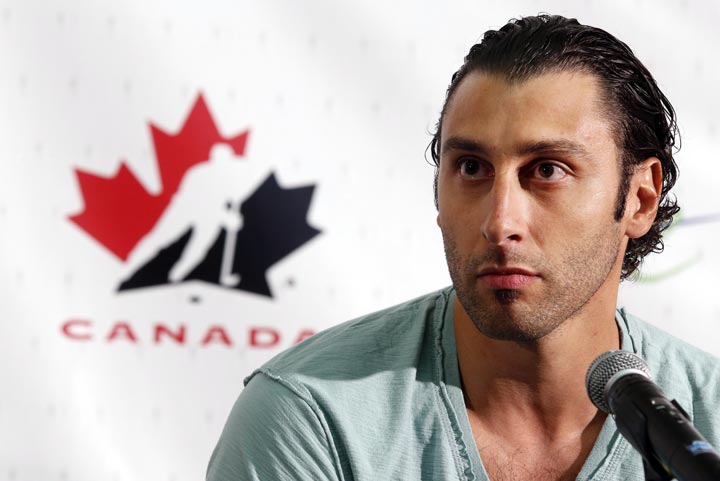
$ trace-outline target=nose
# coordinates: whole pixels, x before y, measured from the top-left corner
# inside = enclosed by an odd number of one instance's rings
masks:
[[[508,176],[502,176],[498,174],[494,178],[492,186],[485,199],[484,206],[484,217],[482,227],[482,233],[485,239],[492,244],[500,245],[523,240],[526,233],[526,201],[523,188],[520,184],[519,179]]]

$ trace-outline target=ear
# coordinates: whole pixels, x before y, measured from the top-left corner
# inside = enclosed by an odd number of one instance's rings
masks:
[[[627,224],[626,235],[630,238],[640,238],[649,231],[655,219],[662,189],[662,166],[660,160],[655,157],[650,157],[637,166],[632,176],[627,198],[625,216]]]

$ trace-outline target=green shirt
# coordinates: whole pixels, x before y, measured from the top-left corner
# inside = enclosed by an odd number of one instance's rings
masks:
[[[471,431],[460,385],[453,324],[454,289],[448,288],[406,303],[333,327],[276,356],[246,379],[246,386],[232,410],[207,470],[208,481],[267,480],[367,480],[488,480]],[[720,377],[717,359],[619,310],[616,317],[622,336],[622,349],[637,353],[646,360],[657,383],[688,412],[696,427],[715,447],[720,439]],[[644,480],[642,458],[617,431],[614,420],[609,415],[577,480]]]

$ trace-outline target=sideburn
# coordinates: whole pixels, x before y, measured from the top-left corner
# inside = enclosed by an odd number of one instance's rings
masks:
[[[621,178],[616,201],[616,209],[614,215],[614,219],[617,223],[621,220],[625,212],[627,200],[627,193],[628,195],[632,175],[635,169],[635,165],[632,163],[632,159],[628,159],[628,154],[625,154],[622,159],[621,172]]]

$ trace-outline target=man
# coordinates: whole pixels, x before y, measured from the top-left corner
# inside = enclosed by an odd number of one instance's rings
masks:
[[[208,479],[397,480],[644,480],[642,459],[618,433],[614,421],[593,407],[584,390],[584,375],[591,361],[603,351],[619,348],[635,352],[647,361],[659,385],[685,408],[711,444],[720,442],[720,380],[715,359],[615,308],[620,280],[634,273],[645,254],[662,249],[661,234],[679,208],[668,195],[677,175],[673,157],[675,124],[673,108],[629,48],[604,31],[560,17],[538,15],[511,22],[498,31],[487,32],[452,80],[430,149],[436,164],[436,202],[453,287],[330,329],[281,354],[251,375],[231,415],[209,465]]]

